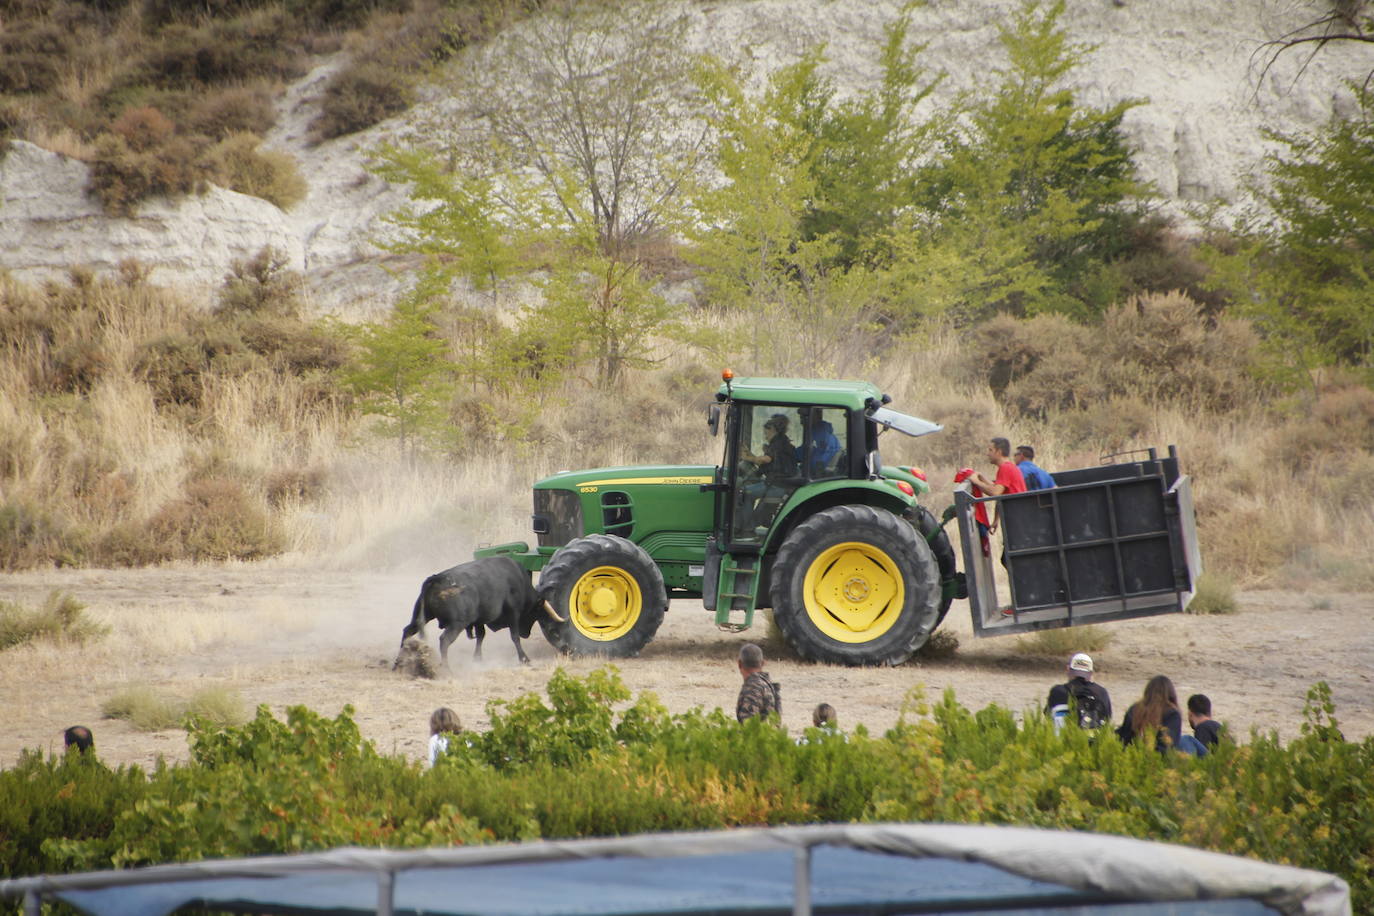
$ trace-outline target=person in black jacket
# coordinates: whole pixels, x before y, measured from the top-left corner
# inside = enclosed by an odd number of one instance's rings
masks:
[[[1187,700],[1187,718],[1196,739],[1208,750],[1217,747],[1221,736],[1221,723],[1211,717],[1212,707],[1209,697],[1202,694],[1193,694]]]
[[[1166,752],[1179,746],[1181,737],[1182,721],[1176,691],[1170,679],[1163,675],[1157,675],[1147,682],[1142,699],[1131,705],[1116,732],[1124,744],[1128,745],[1136,741],[1151,741],[1157,751]]]
[[[1065,720],[1073,721],[1083,728],[1096,728],[1109,723],[1112,718],[1112,708],[1108,691],[1102,686],[1093,682],[1094,664],[1091,656],[1080,652],[1072,656],[1067,666],[1068,682],[1051,687],[1045,710],[1053,719],[1057,730]]]

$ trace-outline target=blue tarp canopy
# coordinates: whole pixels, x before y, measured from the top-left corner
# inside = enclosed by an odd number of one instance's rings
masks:
[[[190,908],[254,914],[372,913],[429,916],[645,916],[652,914],[771,916],[822,914],[1011,913],[1152,916],[1167,914],[1305,914],[1339,916],[1351,913],[1348,886],[1336,876],[1158,843],[1074,832],[953,825],[829,825],[425,850],[337,849],[326,853],[203,862],[118,871],[0,881],[0,896],[25,898],[27,911],[37,914],[41,900],[58,898],[93,916],[153,916]]]

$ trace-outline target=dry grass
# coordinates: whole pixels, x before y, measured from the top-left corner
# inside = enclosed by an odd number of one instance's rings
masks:
[[[1076,652],[1098,653],[1112,644],[1112,632],[1101,625],[1041,630],[1017,638],[1016,645],[1021,652],[1027,655],[1068,659]]]
[[[27,608],[16,602],[0,601],[0,651],[36,641],[44,641],[55,644],[75,644],[83,646],[106,635],[110,629],[85,615],[85,606],[69,595],[54,590],[39,608]]]
[[[1229,614],[1238,611],[1238,605],[1233,584],[1229,578],[1215,574],[1203,574],[1199,579],[1193,598],[1187,609],[1188,613],[1201,614]]]
[[[573,380],[544,398],[527,440],[505,440],[472,433],[461,457],[403,461],[392,444],[371,438],[321,371],[296,372],[290,366],[322,358],[321,344],[290,328],[290,303],[272,301],[271,342],[242,335],[261,316],[227,309],[209,317],[196,305],[148,286],[74,276],[70,283],[37,290],[0,277],[0,522],[26,533],[24,553],[5,557],[9,569],[54,562],[110,562],[147,535],[147,525],[209,479],[236,482],[244,518],[261,511],[280,534],[265,549],[350,567],[389,568],[413,563],[417,554],[458,561],[477,544],[528,539],[529,485],[562,469],[649,463],[715,464],[723,443],[707,434],[704,419],[724,365],[749,376],[750,319],[742,315],[697,315],[697,346],[662,340],[654,367],[632,371],[619,391],[605,392]],[[1184,470],[1192,477],[1206,563],[1241,586],[1373,588],[1374,507],[1358,497],[1374,466],[1374,393],[1334,374],[1320,391],[1304,393],[1220,411],[1192,398],[1175,403],[1110,400],[1040,417],[993,396],[968,333],[934,327],[834,374],[872,379],[893,397],[895,407],[944,424],[944,432],[914,440],[890,433],[882,439],[886,463],[924,467],[933,490],[926,503],[937,512],[950,502],[953,470],[982,464],[985,441],[994,434],[1033,444],[1047,470],[1096,464],[1104,448],[1130,429],[1132,447],[1178,445]],[[167,378],[135,373],[149,342],[173,332],[203,365],[187,371],[194,397],[183,403],[166,397]],[[1000,324],[1003,350],[1051,345],[1052,335],[1032,329],[1028,344],[1015,341],[1018,325]],[[1216,370],[1183,374],[1198,390],[1229,392],[1230,377]],[[1190,330],[1192,345],[1213,355],[1237,334],[1215,339]],[[70,341],[86,341],[96,358],[72,361]],[[1171,299],[1160,314],[1177,323],[1191,313]],[[166,548],[148,558],[187,555]]]

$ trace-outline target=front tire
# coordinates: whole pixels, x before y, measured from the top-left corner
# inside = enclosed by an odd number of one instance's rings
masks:
[[[573,540],[556,552],[540,574],[538,590],[566,621],[561,623],[544,614],[538,620],[546,638],[559,651],[574,655],[599,655],[613,657],[634,657],[651,641],[661,623],[667,604],[666,590],[660,569],[642,548],[622,537],[596,534]]]
[[[923,645],[936,625],[941,597],[937,566],[930,548],[905,519],[872,506],[850,505],[825,509],[798,525],[785,539],[773,563],[770,594],[776,621],[790,645],[805,659],[855,666],[901,664]]]

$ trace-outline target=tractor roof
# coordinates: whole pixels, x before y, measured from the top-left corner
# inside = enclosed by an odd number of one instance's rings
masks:
[[[730,396],[736,400],[804,406],[809,405],[834,406],[856,410],[863,409],[869,397],[881,402],[882,394],[874,384],[860,381],[788,378],[736,378],[719,388],[718,397]]]

